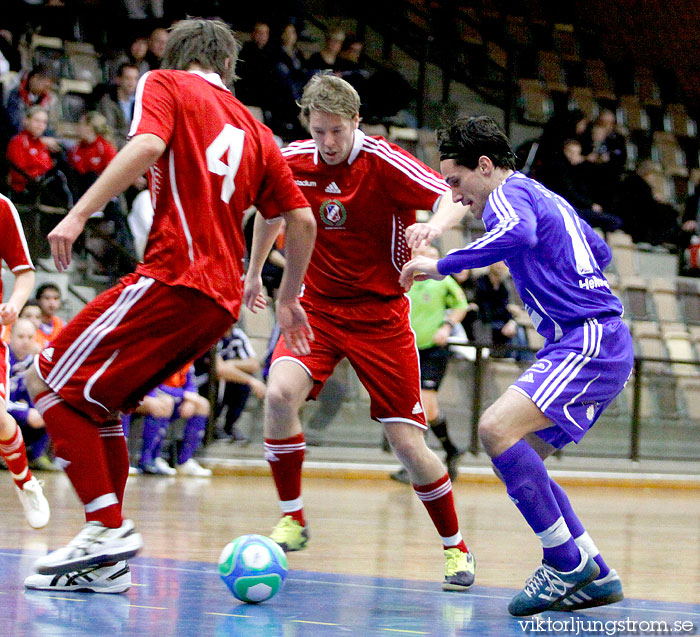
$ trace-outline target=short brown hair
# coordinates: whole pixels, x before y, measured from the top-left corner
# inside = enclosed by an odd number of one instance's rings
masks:
[[[308,127],[310,112],[314,110],[337,115],[353,120],[359,114],[360,98],[356,90],[346,81],[328,72],[323,72],[313,76],[304,89],[300,104],[302,123]]]
[[[228,84],[236,79],[235,72],[235,67],[238,57],[240,46],[231,29],[222,20],[211,20],[196,18],[189,18],[175,23],[170,32],[165,52],[162,59],[161,68],[168,69],[187,70],[190,65],[197,64],[208,70],[216,71],[221,77],[224,83]],[[226,60],[230,60],[227,67]]]

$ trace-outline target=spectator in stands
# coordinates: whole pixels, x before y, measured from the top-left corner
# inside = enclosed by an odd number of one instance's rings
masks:
[[[602,206],[594,201],[589,185],[589,175],[586,169],[585,160],[582,154],[580,141],[573,139],[566,139],[558,153],[551,170],[546,179],[542,178],[542,183],[571,203],[581,218],[585,219],[592,227],[599,227],[606,233],[619,229],[622,225],[622,219],[615,215],[605,212]]]
[[[15,202],[32,204],[38,201],[48,206],[70,208],[73,200],[64,171],[58,168],[58,162],[54,157],[60,158],[61,147],[55,139],[45,136],[49,118],[47,110],[42,106],[35,105],[30,107],[24,119],[24,130],[13,137],[8,144],[6,156],[9,167],[8,181],[11,191],[11,197]]]
[[[615,113],[608,109],[603,109],[593,123],[589,125],[580,137],[582,152],[586,159],[590,183],[593,190],[593,198],[605,208],[610,206],[615,196],[615,192],[625,167],[626,159],[626,140],[624,134],[617,126]]]
[[[251,393],[259,400],[263,401],[266,393],[266,384],[255,376],[261,369],[261,364],[245,332],[239,327],[235,325],[229,329],[216,346],[216,362],[215,369],[219,387],[215,417],[218,418],[225,409],[223,433],[233,441],[247,439],[235,426],[245,406]]]
[[[80,117],[77,128],[80,141],[69,151],[68,161],[76,176],[76,189],[75,194],[79,197],[90,187],[116,155],[117,151],[112,141],[111,131],[106,118],[103,114],[96,111],[92,111]]]
[[[134,270],[136,259],[133,238],[127,224],[120,197],[115,197],[105,206],[102,219],[91,224],[85,240],[86,248],[99,264],[97,274],[106,276],[113,281]],[[111,131],[103,114],[93,111],[82,116],[78,122],[79,143],[69,152],[69,163],[74,173],[75,194],[81,197],[97,179],[116,155],[116,149],[112,143]]]
[[[345,38],[342,45],[341,50],[336,60],[336,70],[342,73],[344,78],[346,73],[350,73],[362,70],[360,62],[364,46],[364,40],[353,34],[348,34]]]
[[[35,338],[36,328],[30,320],[21,317],[14,323],[9,342],[9,364],[10,393],[7,410],[20,427],[25,443],[30,469],[56,471],[61,469],[47,456],[49,440],[42,417],[35,408],[24,383],[24,378],[28,369],[32,365],[35,352]]]
[[[354,34],[348,34],[345,38],[341,51],[336,61],[335,68],[337,73],[344,79],[354,86],[357,91],[362,95],[365,91],[367,79],[372,75],[370,71],[362,67],[361,62],[362,53],[364,48],[364,41]]]
[[[0,76],[10,71],[20,71],[21,67],[21,57],[18,49],[13,43],[13,34],[8,30],[4,29],[0,31]]]
[[[680,253],[679,270],[679,274],[683,276],[700,276],[700,188],[696,187],[695,192],[687,197],[685,202],[684,211],[681,222],[681,228],[679,244]]]
[[[538,147],[530,175],[545,184],[556,169],[556,161],[565,141],[571,139],[579,139],[584,134],[590,123],[586,115],[579,109],[556,113],[549,119],[543,128],[542,133],[538,141]]]
[[[479,324],[484,328],[483,333],[476,339],[491,343],[491,357],[512,357],[518,360],[529,360],[533,357],[527,353],[519,352],[508,352],[507,346],[527,347],[527,339],[524,329],[518,323],[515,318],[519,312],[519,308],[510,302],[510,295],[506,282],[509,272],[508,268],[503,261],[490,265],[488,273],[477,278],[475,284],[475,292],[474,301],[478,307]]]
[[[270,44],[270,27],[264,22],[256,22],[251,33],[251,39],[242,46],[239,58],[240,62],[236,69],[239,78],[235,86],[237,98],[245,104],[259,106],[266,114],[266,120],[269,119],[269,112],[275,103],[277,87],[273,86],[271,79],[277,75],[277,52]]]
[[[297,103],[300,99],[304,87],[309,78],[309,74],[305,67],[305,62],[301,53],[297,47],[297,31],[294,23],[288,23],[281,32],[281,44],[277,66],[277,72],[279,80],[276,95],[276,103],[273,107],[271,129],[286,141],[292,141],[305,136],[305,132],[299,121]]]
[[[113,132],[116,149],[121,149],[126,143],[129,130],[133,116],[136,90],[140,73],[137,65],[130,62],[125,62],[119,68],[114,87],[110,87],[109,91],[102,96],[97,105],[97,110],[105,116],[107,123]]]
[[[65,321],[57,314],[60,310],[62,305],[62,297],[60,289],[56,284],[48,282],[38,286],[36,293],[36,300],[41,312],[41,317],[38,330],[43,342],[41,349],[49,345],[66,325]]]
[[[37,66],[21,77],[19,84],[8,95],[6,104],[9,117],[15,133],[21,131],[29,110],[33,106],[40,106],[47,112],[47,125],[50,124],[49,131],[53,132],[58,121],[59,103],[55,93],[56,77],[54,70],[47,66]],[[52,148],[53,153],[59,148]]]
[[[138,407],[131,413],[121,415],[121,422],[125,438],[130,439],[131,425],[134,417],[143,416],[152,419],[166,419],[169,421],[173,414],[175,406],[175,401],[171,396],[157,388],[147,394],[142,400]],[[154,461],[151,467],[152,471],[146,473],[165,475],[172,475],[174,470],[159,456]],[[137,474],[141,472],[130,460],[129,475]]]
[[[146,57],[148,50],[148,39],[144,37],[136,37],[131,41],[128,51],[122,51],[113,58],[107,61],[105,65],[106,69],[106,74],[110,82],[116,83],[119,72],[124,64],[130,64],[136,67],[140,76],[150,69]]]
[[[307,61],[307,67],[310,71],[315,72],[322,70],[336,70],[336,63],[345,39],[345,33],[343,29],[339,28],[335,28],[330,30],[326,33],[324,45],[321,50],[311,55]]]
[[[43,348],[45,340],[40,328],[42,313],[38,303],[35,299],[29,299],[22,308],[19,314],[19,318],[27,319],[35,326],[33,354],[38,354]]]
[[[194,370],[192,364],[187,364],[184,368],[172,376],[159,386],[158,390],[167,394],[173,398],[175,405],[175,410],[170,418],[156,418],[148,415],[144,420],[143,444],[139,468],[143,473],[172,475],[176,473],[200,477],[208,477],[212,475],[211,470],[203,468],[193,457],[204,435],[210,409],[208,401],[197,393],[194,381]],[[160,448],[170,423],[178,417],[186,421],[182,440],[179,445],[175,461],[177,469],[170,468],[160,456]]]
[[[150,69],[159,69],[161,65],[161,61],[164,54],[168,39],[168,32],[165,28],[159,27],[152,31],[148,39],[148,50],[145,56],[145,61],[148,65]]]
[[[619,187],[616,210],[623,220],[623,230],[632,236],[633,242],[655,245],[663,245],[675,251],[681,242],[681,233],[678,213],[670,203],[665,187],[666,178],[660,165],[652,161],[646,160],[639,163],[635,171],[624,176]]]

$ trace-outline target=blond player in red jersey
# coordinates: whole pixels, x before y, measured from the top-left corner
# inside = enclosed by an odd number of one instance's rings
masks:
[[[48,523],[50,516],[49,504],[43,494],[42,485],[32,474],[28,466],[26,450],[21,431],[15,420],[7,411],[7,404],[10,394],[10,369],[7,328],[17,319],[19,311],[27,300],[34,286],[34,268],[30,257],[22,227],[17,211],[11,201],[0,193],[0,261],[5,261],[16,277],[12,292],[6,302],[2,303],[3,295],[2,283],[0,279],[0,456],[5,462],[13,478],[18,495],[25,511],[25,515],[30,525],[35,528],[42,528]]]
[[[286,343],[300,355],[308,351],[309,323],[297,297],[315,238],[315,219],[271,135],[228,90],[225,83],[232,79],[239,46],[229,28],[221,21],[192,19],[178,22],[171,31],[162,69],[146,73],[138,83],[131,139],[49,237],[53,258],[60,271],[70,263],[72,246],[90,216],[147,171],[155,215],[144,258],[137,271],[95,299],[65,327],[54,342],[38,356],[26,384],[54,442],[57,460],[62,464],[84,506],[87,525],[66,547],[58,549],[36,561],[37,574],[26,581],[27,587],[118,592],[128,589],[131,578],[124,560],[140,551],[142,540],[131,521],[122,518],[122,502],[129,460],[118,412],[133,410],[148,391],[212,346],[238,316],[242,296],[243,212],[254,204],[267,219],[284,218],[289,229],[286,267],[277,303],[281,327]]]
[[[313,139],[292,144],[282,151],[316,215],[319,228],[301,302],[307,313],[315,335],[310,352],[300,355],[280,341],[275,351],[268,381],[265,418],[265,455],[270,464],[280,500],[282,517],[270,536],[288,551],[303,549],[309,540],[301,492],[301,470],[306,446],[297,411],[308,397],[314,399],[339,361],[347,357],[371,397],[371,417],[383,425],[389,442],[410,475],[415,492],[425,506],[441,538],[446,562],[443,590],[465,590],[474,582],[475,562],[460,533],[449,476],[443,464],[425,443],[426,419],[421,401],[419,359],[414,335],[409,324],[409,302],[398,282],[402,265],[410,259],[410,248],[404,234],[409,227],[415,232],[416,208],[436,211],[437,225],[461,219],[466,209],[452,205],[449,189],[440,175],[409,154],[380,137],[366,136],[358,129],[360,97],[346,81],[329,74],[319,74],[305,87],[300,108]],[[278,230],[258,218],[244,297],[251,310],[262,304],[261,268]],[[439,225],[419,230],[420,240],[430,240],[440,233]]]

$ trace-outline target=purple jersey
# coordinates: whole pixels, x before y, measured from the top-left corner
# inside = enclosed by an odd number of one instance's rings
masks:
[[[451,253],[437,262],[440,274],[450,274],[504,260],[509,268],[515,285],[538,332],[550,342],[559,341],[566,332],[582,325],[586,320],[621,316],[623,311],[620,301],[611,293],[609,285],[602,272],[611,260],[611,254],[607,245],[575,211],[566,200],[521,173],[515,172],[490,194],[482,217],[488,233],[464,248]]]

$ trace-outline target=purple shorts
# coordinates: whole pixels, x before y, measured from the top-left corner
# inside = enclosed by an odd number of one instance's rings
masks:
[[[578,443],[607,407],[623,389],[631,375],[634,361],[633,342],[628,328],[620,318],[588,319],[585,324],[566,333],[559,341],[546,345],[537,355],[537,361],[510,387],[531,399],[540,410],[556,424],[535,433],[544,441],[557,448],[561,448],[570,442]]]

